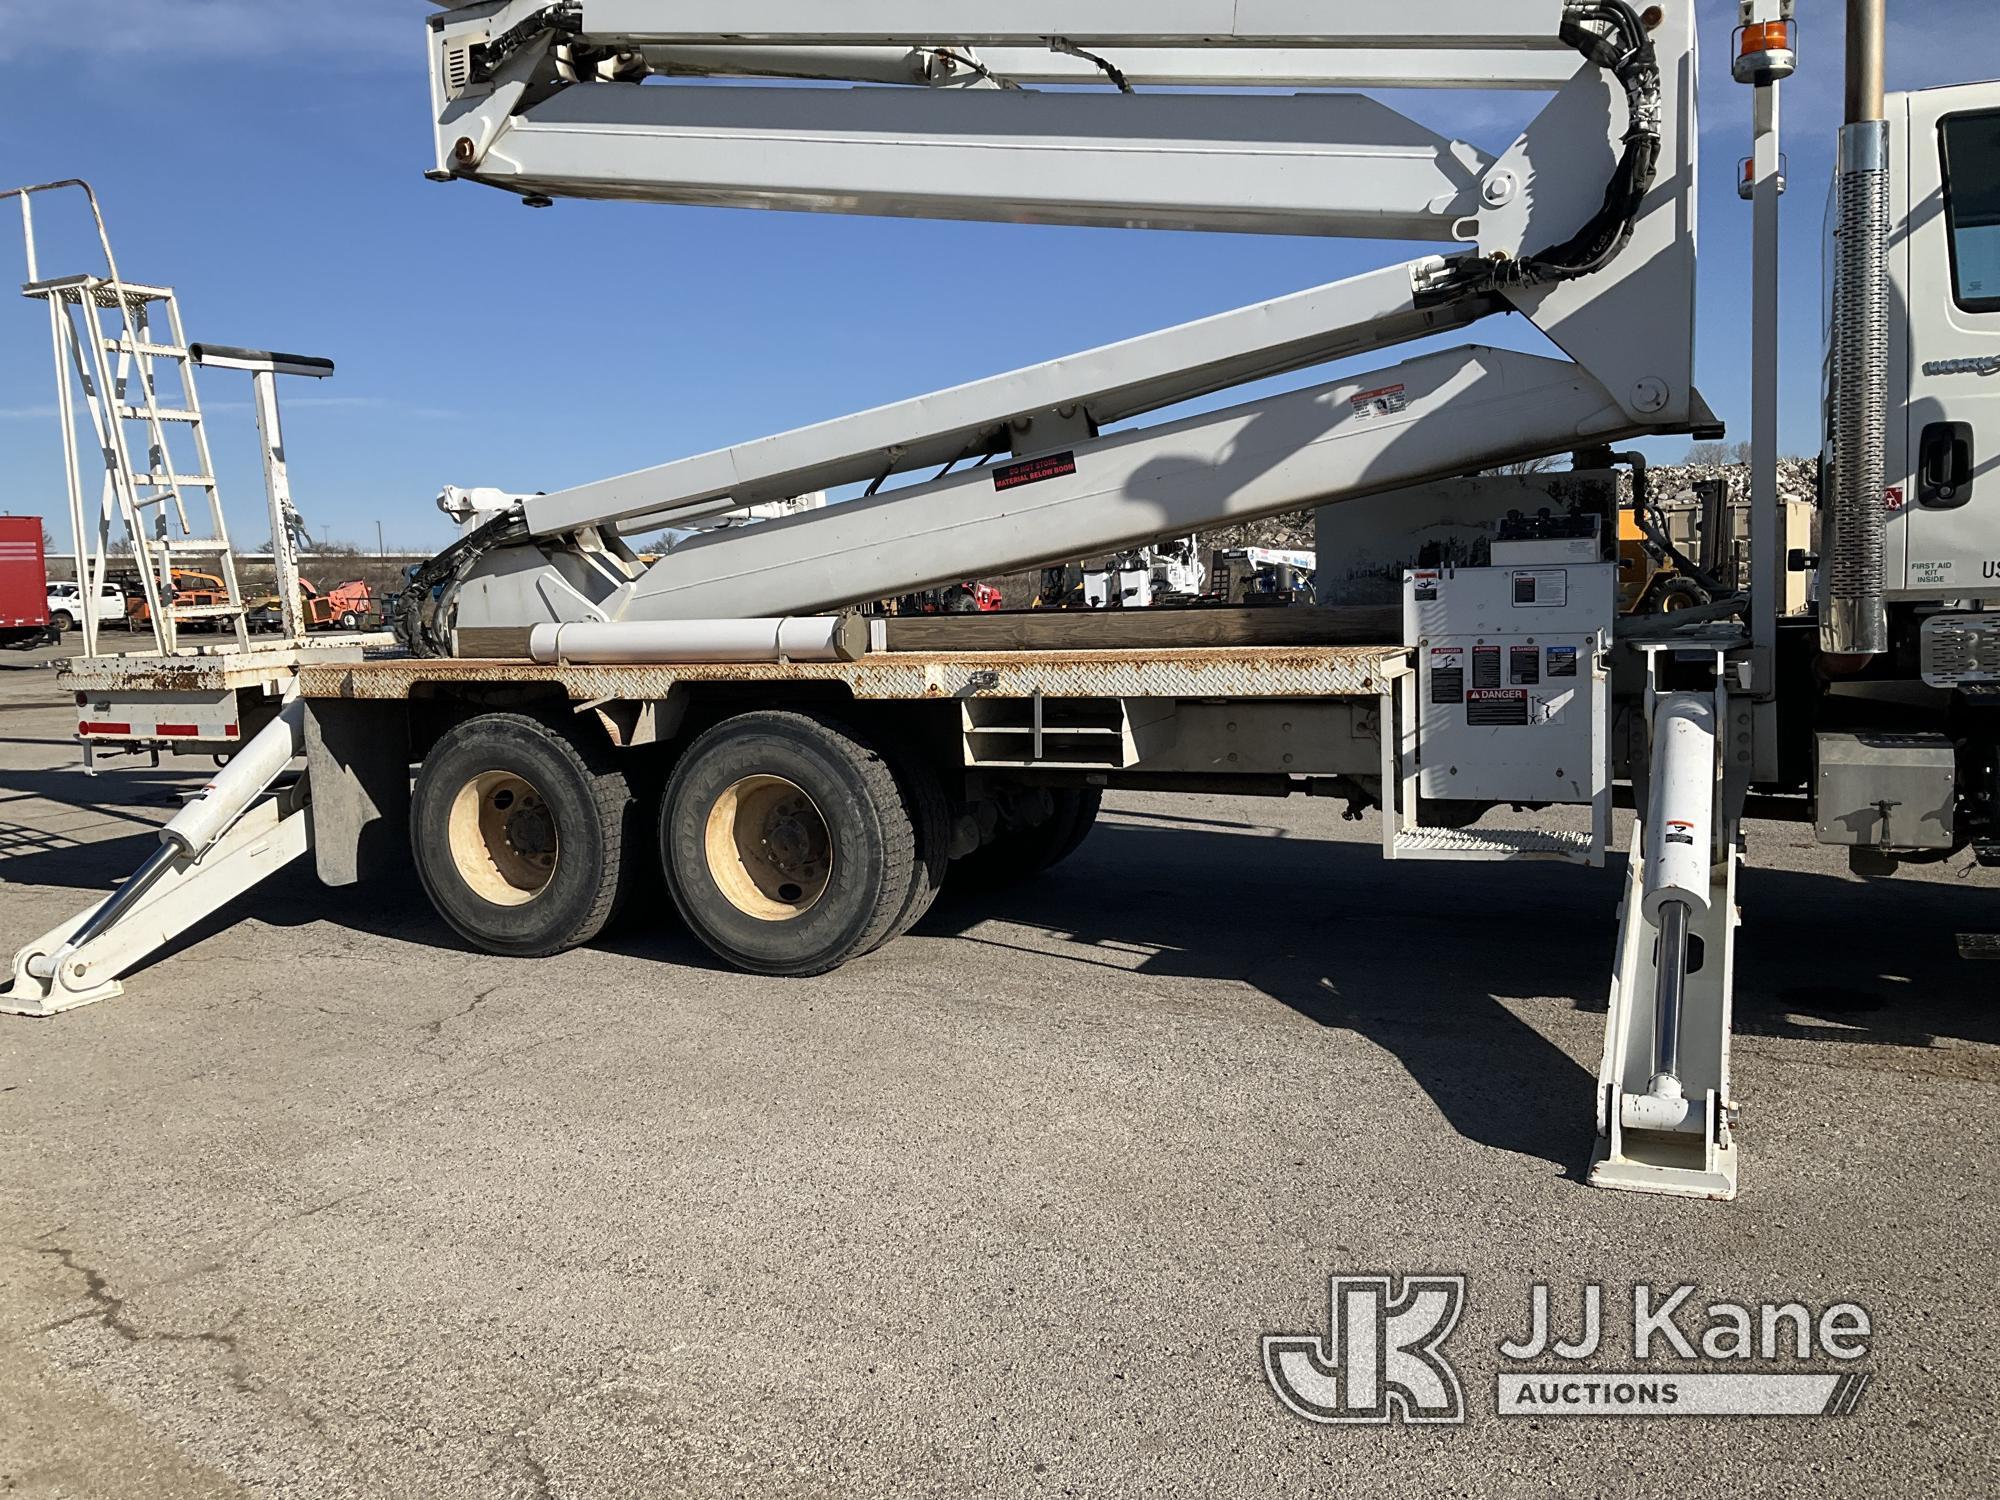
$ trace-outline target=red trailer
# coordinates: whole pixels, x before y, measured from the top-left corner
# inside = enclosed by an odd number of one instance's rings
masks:
[[[43,522],[37,517],[0,517],[0,647],[44,642],[50,639],[47,578],[43,544]]]

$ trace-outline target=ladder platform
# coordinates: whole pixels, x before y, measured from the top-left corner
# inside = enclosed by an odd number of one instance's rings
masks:
[[[140,421],[158,420],[164,422],[194,423],[201,420],[201,414],[193,410],[170,408],[149,409],[141,406],[121,405],[117,408],[119,417],[127,420]]]
[[[1596,863],[1595,841],[1590,833],[1535,829],[1461,829],[1422,828],[1397,832],[1394,841],[1394,858],[1441,860],[1490,861],[1533,859],[1588,864]]]
[[[174,612],[175,618],[182,621],[233,618],[247,613],[247,608],[244,604],[231,603],[227,604],[191,606],[175,606]]]
[[[165,301],[173,297],[172,289],[130,282],[114,283],[96,276],[81,275],[26,283],[21,290],[24,297],[44,299],[53,298],[70,305],[81,305],[87,300],[98,308],[115,309],[120,305],[120,292],[127,307]]]

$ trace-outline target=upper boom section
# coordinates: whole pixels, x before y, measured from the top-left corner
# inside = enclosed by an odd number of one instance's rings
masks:
[[[1582,61],[1575,52],[1448,48],[1120,48],[1114,62],[1129,87],[1555,90],[1577,73]],[[833,46],[704,43],[681,45],[644,45],[638,51],[658,76],[773,77],[895,84],[974,85],[1106,84],[1107,75],[1100,64],[1076,53],[1036,47]]]
[[[1552,51],[1565,45],[1558,39],[1563,0],[1427,0],[1399,5],[1328,4],[1328,0],[581,0],[584,29],[593,34],[622,36],[634,45],[733,42],[833,45],[929,45],[944,41],[983,46],[1046,46],[1054,38],[1084,47],[1482,47]]]
[[[972,219],[1427,240],[1458,249],[1141,339],[525,502],[518,523],[529,536],[654,526],[840,485],[1070,444],[1183,401],[1514,311],[1529,318],[1581,367],[1578,380],[1599,402],[1574,435],[1594,443],[1703,425],[1692,382],[1697,122],[1693,18],[1687,3],[1641,9],[1625,0],[1433,0],[1396,7],[1276,0],[486,0],[431,19],[438,178],[475,180],[541,202],[570,197]],[[1272,84],[1543,88],[1552,96],[1538,117],[1498,156],[1436,132],[1365,96],[1280,93]],[[772,87],[769,78],[857,87]],[[680,81],[687,75],[725,77],[722,87]]]
[[[1377,104],[1353,97],[1190,94],[1187,88],[1380,87],[1562,88],[1613,28],[1605,8],[1548,0],[1439,0],[1401,7],[1328,6],[1303,0],[1098,0],[1098,4],[924,0],[491,0],[433,18],[438,177],[473,179],[538,201],[572,197],[921,217],[1475,242],[1480,212],[1503,204],[1479,190],[1493,159]],[[842,90],[670,86],[687,75],[913,85]],[[1097,83],[1095,91],[1031,87]]]

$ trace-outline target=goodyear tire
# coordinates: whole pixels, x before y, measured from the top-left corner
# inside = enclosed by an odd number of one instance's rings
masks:
[[[913,799],[881,752],[845,727],[803,712],[756,711],[723,721],[698,738],[680,758],[664,794],[660,819],[661,854],[673,900],[690,931],[719,958],[746,972],[793,978],[824,973],[885,943],[926,908],[937,849],[923,850],[919,822],[928,819],[921,793]]]
[[[1102,806],[1102,789],[1092,788],[1054,790],[1055,810],[1046,821],[1001,832],[996,838],[952,867],[952,881],[957,888],[996,887],[1017,883],[1056,866],[1076,852],[1092,831]]]
[[[486,714],[459,724],[445,734],[425,759],[412,796],[412,846],[419,877],[439,915],[468,942],[491,953],[526,958],[554,953],[592,940],[613,917],[628,888],[632,855],[639,848],[634,794],[610,747],[579,739],[563,728],[520,714]]]

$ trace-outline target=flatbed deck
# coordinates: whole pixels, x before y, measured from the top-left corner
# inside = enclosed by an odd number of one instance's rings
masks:
[[[332,635],[284,645],[218,648],[197,653],[166,655],[151,652],[67,658],[56,663],[58,686],[76,692],[105,692],[160,691],[190,693],[234,691],[287,683],[309,665],[329,663],[359,664],[370,650],[381,650],[394,644],[386,632],[366,635]]]
[[[844,684],[858,700],[894,700],[970,698],[1347,698],[1376,696],[1407,667],[1408,649],[1386,644],[1336,647],[1266,646],[1068,651],[921,651],[872,653],[854,662],[579,666],[540,665],[528,661],[400,658],[306,665],[299,671],[301,694],[310,699],[399,700],[430,690],[498,684],[544,683],[559,686],[575,702],[655,699],[685,684],[830,682]]]

